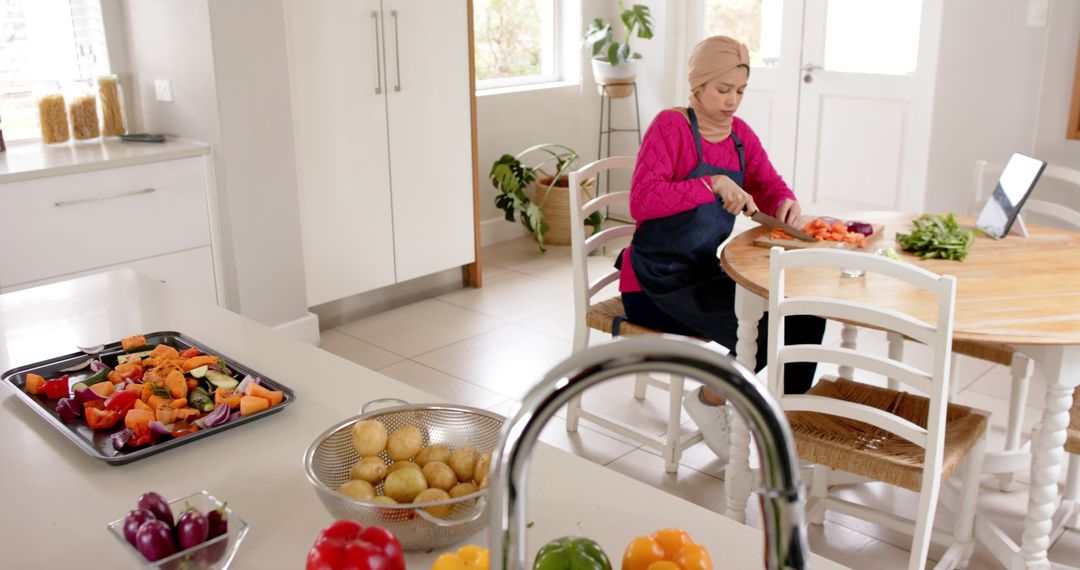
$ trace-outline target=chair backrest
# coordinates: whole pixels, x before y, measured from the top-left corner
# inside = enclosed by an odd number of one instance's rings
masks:
[[[1080,203],[1080,170],[1054,165],[1047,165],[1042,174],[1034,192],[1025,203],[1020,214],[1030,214],[1059,223],[1068,229],[1080,231],[1080,212],[1072,206]],[[997,181],[1004,169],[1004,163],[993,163],[983,160],[977,160],[975,164],[974,177],[974,202],[971,210],[973,214],[977,214],[996,187]],[[1054,201],[1050,193],[1044,189],[1048,183],[1067,188],[1071,191],[1072,204]]]
[[[588,263],[589,254],[613,240],[627,238],[633,235],[635,225],[620,225],[606,228],[586,238],[584,222],[591,214],[611,206],[628,205],[630,191],[611,192],[582,202],[581,186],[588,180],[616,169],[634,169],[636,158],[631,156],[619,156],[594,161],[569,174],[570,225],[575,313],[575,339],[587,332],[586,314],[593,297],[608,285],[619,280],[619,271],[613,267],[597,278],[591,278]]]
[[[768,386],[786,411],[803,411],[824,413],[861,421],[896,435],[926,449],[928,467],[943,452],[944,424],[947,406],[956,282],[955,276],[940,276],[913,265],[866,253],[816,248],[788,251],[773,247],[770,259],[770,281],[768,355]],[[783,365],[793,362],[810,362],[836,364],[883,375],[896,380],[927,395],[930,401],[926,429],[901,417],[868,405],[812,395],[783,395]],[[832,274],[839,278],[841,268],[863,270],[869,287],[869,274],[876,274],[913,286],[912,294],[927,294],[937,302],[937,317],[935,325],[896,310],[854,301],[843,297],[843,288],[838,289],[835,296],[787,296],[785,280],[788,271],[800,268],[822,268],[836,271]],[[829,319],[851,322],[902,335],[929,347],[934,354],[929,371],[862,350],[820,345],[784,345],[784,317],[793,315],[815,315]]]

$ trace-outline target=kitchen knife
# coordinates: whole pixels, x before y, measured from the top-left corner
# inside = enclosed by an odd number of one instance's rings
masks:
[[[803,241],[814,242],[818,241],[807,233],[801,230],[789,225],[758,210],[751,215],[751,219],[758,223],[769,227],[778,228],[782,230],[789,235]]]

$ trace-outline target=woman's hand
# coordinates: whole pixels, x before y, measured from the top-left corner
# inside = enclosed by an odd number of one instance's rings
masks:
[[[752,197],[725,175],[715,175],[710,178],[713,193],[717,195],[721,198],[724,209],[728,212],[737,215],[745,210],[746,215],[751,215],[758,210],[758,209]]]
[[[787,199],[778,207],[775,213],[775,218],[789,225],[798,227],[798,223],[801,216],[801,208],[797,201],[793,199]]]

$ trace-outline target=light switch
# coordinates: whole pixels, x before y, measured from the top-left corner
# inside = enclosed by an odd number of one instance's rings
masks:
[[[154,82],[155,92],[155,96],[158,101],[165,102],[173,102],[172,88],[171,81],[166,79],[156,79]]]
[[[1027,19],[1027,26],[1032,27],[1045,27],[1047,23],[1049,4],[1049,0],[1029,0],[1028,4]]]

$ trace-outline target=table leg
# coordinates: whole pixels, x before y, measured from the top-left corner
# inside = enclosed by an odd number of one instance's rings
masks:
[[[727,502],[725,515],[730,518],[739,522],[745,522],[747,501],[753,489],[753,475],[749,467],[750,437],[747,424],[739,414],[734,414],[732,425],[730,456],[725,472],[725,487]],[[738,361],[751,370],[755,370],[757,347],[758,323],[765,311],[765,300],[737,284],[735,296],[735,313],[738,320],[736,352]]]
[[[1072,393],[1080,378],[1080,346],[1057,346],[1046,348],[1041,362],[1048,386],[1041,424],[1036,430],[1032,444],[1031,481],[1028,504],[1020,553],[1021,562],[1025,568],[1049,568],[1047,553],[1050,545],[1050,534],[1058,496],[1058,481],[1065,458],[1064,445],[1072,400]]]

